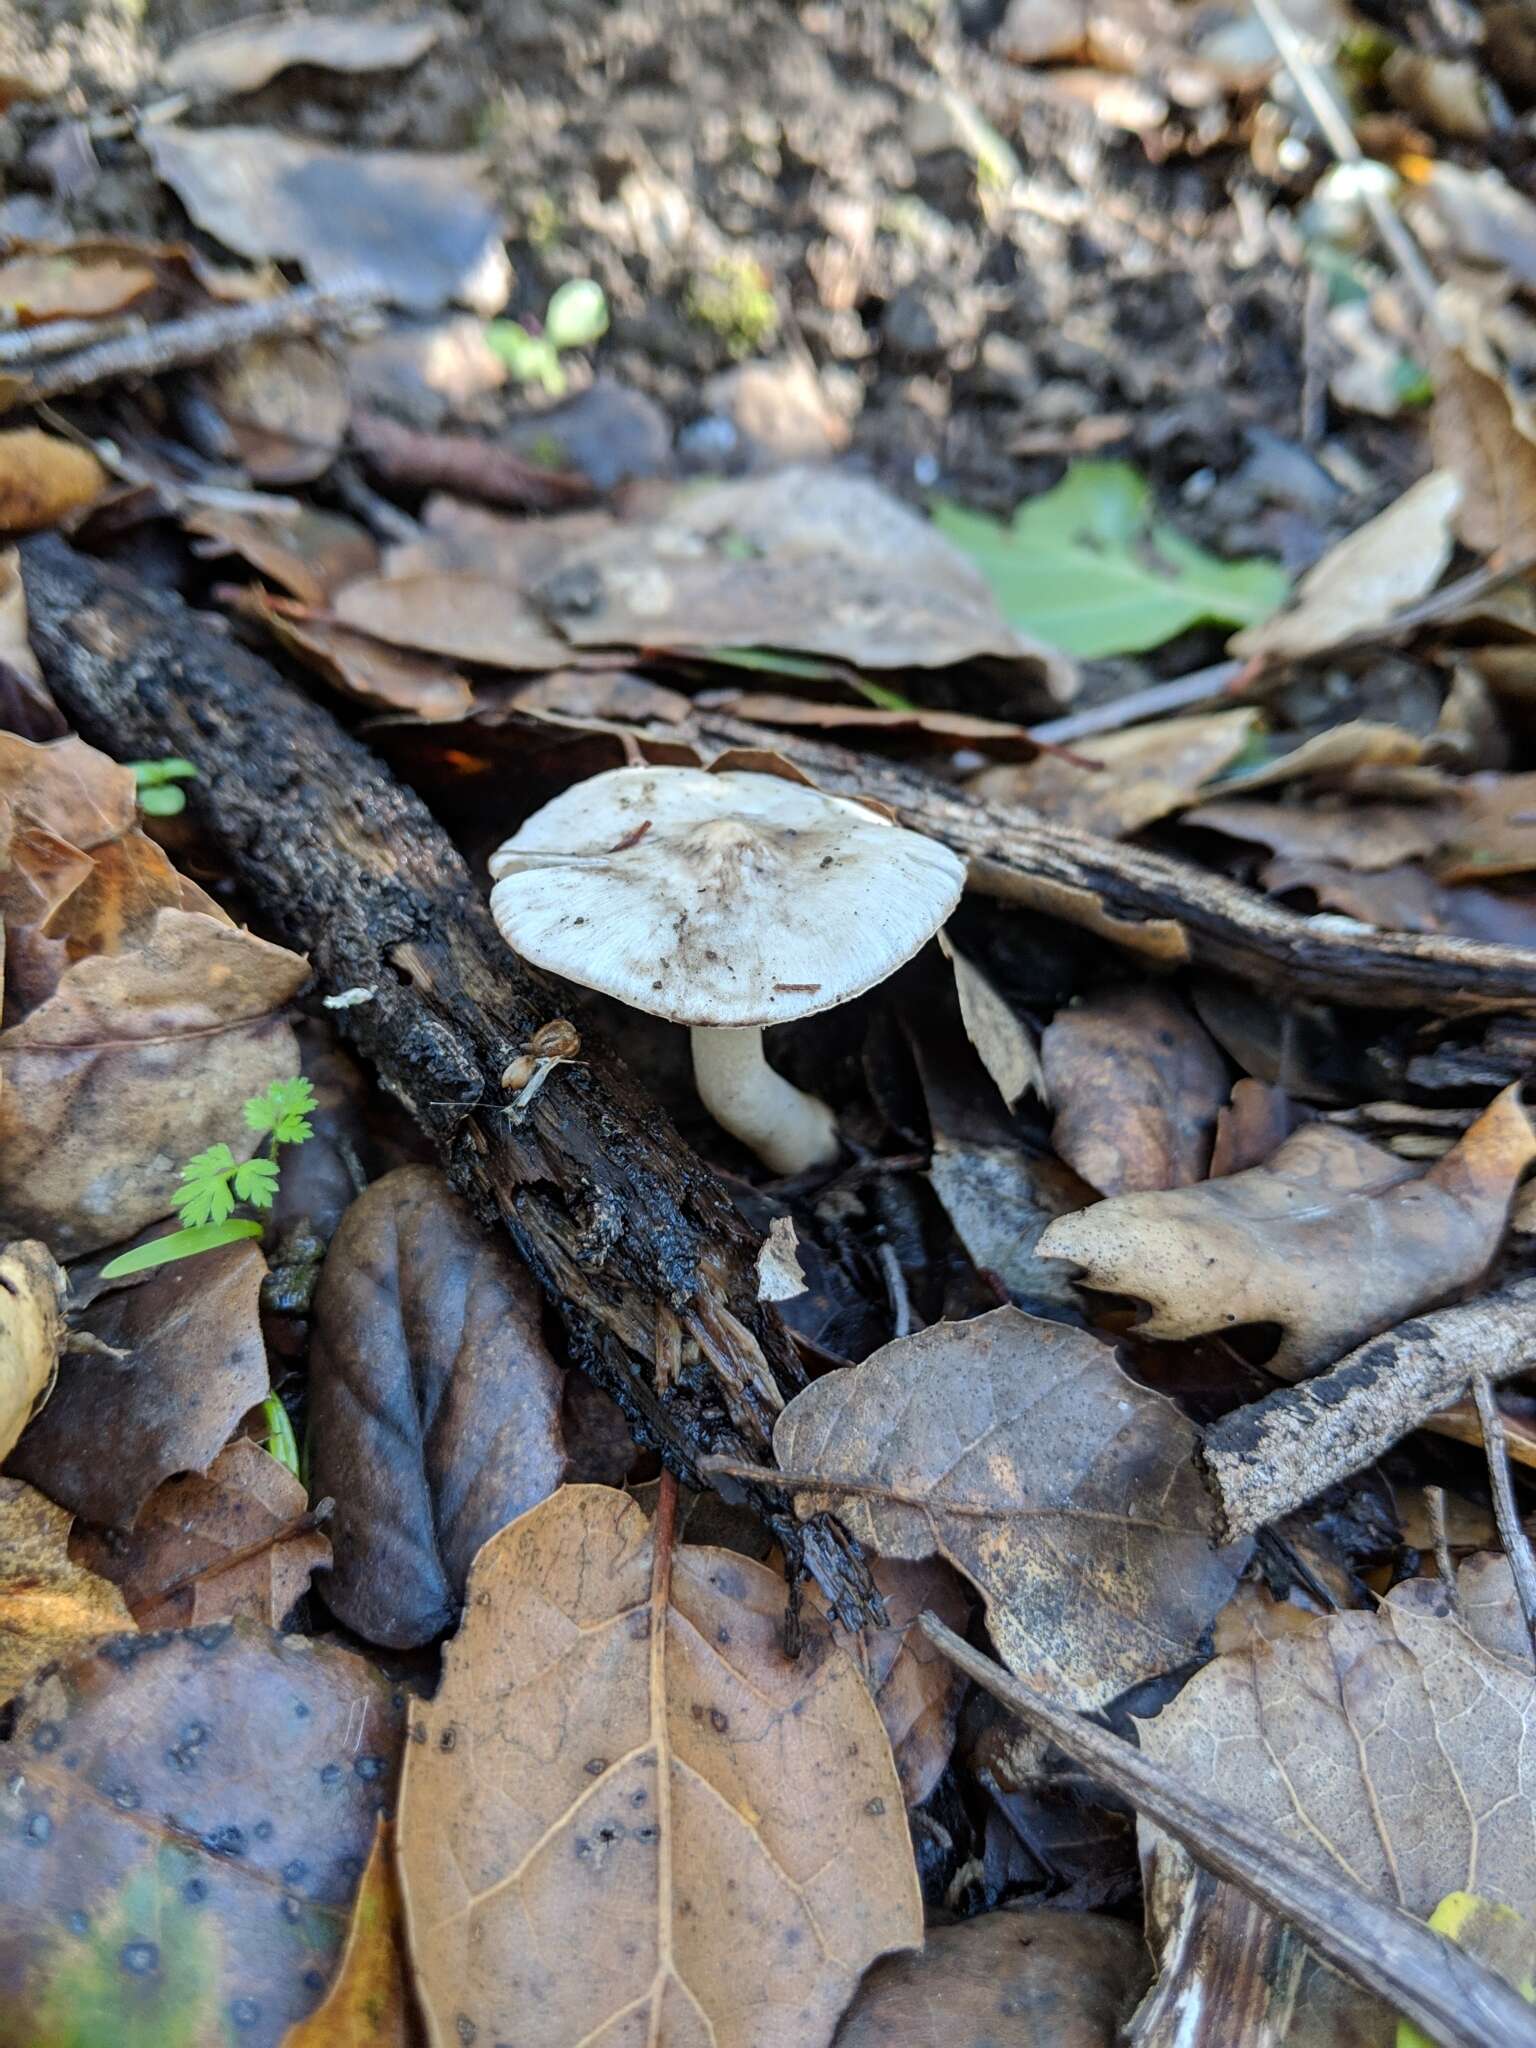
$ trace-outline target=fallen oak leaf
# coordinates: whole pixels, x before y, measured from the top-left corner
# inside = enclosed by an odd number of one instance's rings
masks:
[[[566,1466],[560,1418],[563,1375],[544,1344],[539,1288],[507,1243],[484,1229],[434,1166],[401,1166],[375,1181],[350,1205],[332,1240],[315,1296],[310,1395],[315,1487],[337,1501],[332,1530],[336,1561],[324,1592],[333,1613],[367,1640],[397,1649],[424,1645],[453,1624],[475,1554],[498,1529],[555,1490]]]
[[[119,1589],[138,1625],[146,1630],[193,1626],[243,1616],[278,1629],[307,1587],[312,1573],[329,1565],[332,1547],[308,1510],[307,1489],[293,1473],[254,1442],[239,1437],[219,1453],[205,1474],[189,1473],[163,1481],[142,1509],[130,1532],[109,1534],[81,1522],[70,1543],[70,1556]]]
[[[1263,1165],[1190,1187],[1116,1197],[1052,1223],[1040,1241],[1042,1255],[1073,1263],[1084,1285],[1148,1303],[1137,1334],[1157,1338],[1196,1336],[1258,1324],[1277,1324],[1283,1335],[1267,1369],[1284,1378],[1301,1379],[1370,1337],[1453,1295],[1479,1278],[1497,1251],[1520,1178],[1536,1155],[1536,1136],[1515,1085],[1501,1093],[1451,1150],[1420,1175],[1410,1163],[1334,1125],[1310,1124],[1286,1140]]]
[[[8,1935],[0,1959],[0,1997],[11,2038],[33,2042],[90,2039],[103,2014],[130,2015],[142,2042],[205,2044],[234,2039],[269,2048],[319,2000],[336,1957],[378,1818],[392,1799],[402,1739],[404,1695],[362,1658],[334,1646],[237,1622],[181,1633],[121,1638],[36,1684],[18,1703],[0,1809],[0,1903]]]
[[[52,1383],[65,1333],[64,1308],[69,1280],[43,1243],[25,1240],[6,1245],[0,1252],[0,1460],[10,1454],[40,1399]]]
[[[884,1557],[916,1560],[938,1554],[957,1567],[985,1597],[990,1631],[1010,1668],[1048,1673],[1086,1711],[1196,1656],[1203,1633],[1235,1587],[1245,1552],[1216,1549],[1212,1508],[1194,1467],[1195,1430],[1172,1402],[1135,1384],[1119,1368],[1113,1349],[1087,1332],[1004,1307],[966,1322],[942,1323],[884,1346],[860,1365],[826,1374],[791,1400],[774,1429],[777,1482],[795,1490],[800,1516],[832,1511],[856,1539]],[[709,1460],[703,1469],[730,1473],[730,1461]]]
[[[137,823],[137,788],[133,772],[74,735],[41,744],[10,733],[0,733],[0,794],[14,809],[85,853],[130,831]]]
[[[0,1701],[9,1701],[52,1663],[78,1655],[102,1639],[135,1631],[135,1622],[116,1585],[71,1560],[68,1546],[72,1516],[18,1478],[0,1477]]]
[[[193,1262],[160,1266],[141,1284],[104,1295],[80,1318],[87,1331],[119,1356],[66,1352],[53,1397],[10,1454],[9,1469],[94,1523],[130,1530],[155,1488],[173,1473],[209,1469],[242,1417],[268,1393],[267,1359],[260,1329],[259,1294],[266,1261],[248,1242],[208,1252]]]
[[[666,1476],[654,1525],[634,1501],[601,1487],[567,1487],[498,1534],[477,1557],[463,1621],[435,1701],[414,1705],[399,1827],[401,1884],[419,1992],[434,2039],[516,2040],[520,2048],[566,2048],[577,2039],[717,2041],[735,2048],[825,2048],[864,1966],[882,1952],[921,1941],[920,1905],[901,1797],[885,1736],[856,1666],[825,1632],[813,1631],[798,1662],[785,1657],[780,1640],[783,1579],[736,1553],[674,1544],[675,1482]]]

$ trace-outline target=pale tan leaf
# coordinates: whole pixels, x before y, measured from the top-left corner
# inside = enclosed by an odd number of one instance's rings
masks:
[[[859,1366],[827,1374],[793,1399],[775,1426],[776,1462],[802,1486],[825,1480],[826,1487],[796,1494],[802,1516],[831,1507],[859,1541],[888,1558],[945,1557],[983,1592],[992,1636],[1010,1667],[1050,1682],[1086,1711],[1195,1655],[1201,1636],[1232,1591],[1242,1554],[1215,1550],[1211,1507],[1192,1464],[1194,1429],[1171,1402],[1136,1385],[1120,1370],[1112,1348],[1085,1331],[1032,1317],[1010,1306],[966,1322],[942,1323],[881,1348]]]
[[[1312,1124],[1295,1133],[1261,1166],[1187,1188],[1118,1197],[1054,1222],[1040,1243],[1043,1254],[1076,1264],[1086,1285],[1150,1305],[1137,1329],[1147,1337],[1176,1338],[1273,1323],[1284,1333],[1268,1369],[1286,1378],[1301,1378],[1409,1315],[1447,1299],[1478,1278],[1497,1252],[1520,1177],[1536,1154],[1536,1140],[1516,1087],[1498,1097],[1450,1152],[1417,1177],[1410,1163],[1333,1125]]]
[[[366,578],[345,586],[333,599],[336,619],[391,645],[512,670],[548,670],[569,662],[571,648],[516,591],[496,577],[473,571],[428,571],[411,576]]]
[[[938,944],[953,968],[962,1023],[969,1039],[1010,1110],[1030,1091],[1044,1100],[1048,1091],[1032,1033],[981,969],[959,952],[943,929],[938,933]]]
[[[1396,612],[1425,595],[1438,580],[1453,553],[1451,522],[1461,501],[1462,487],[1455,475],[1438,470],[1418,482],[1384,512],[1334,548],[1301,579],[1293,604],[1270,620],[1243,630],[1228,644],[1237,656],[1296,659],[1316,654],[1356,634],[1382,626]]]
[[[970,779],[969,786],[992,803],[1020,803],[1060,822],[1113,837],[1134,833],[1191,803],[1201,786],[1236,760],[1259,726],[1259,713],[1249,708],[1165,720],[1081,740],[1066,754],[1044,754],[1028,764],[988,767]]]
[[[1504,383],[1460,351],[1446,351],[1437,363],[1434,403],[1430,418],[1432,444],[1438,468],[1456,473],[1464,487],[1454,524],[1457,535],[1470,548],[1517,557],[1536,548],[1536,444],[1524,433]]]
[[[0,1253],[0,1459],[10,1453],[39,1400],[53,1379],[64,1334],[63,1312],[68,1280],[43,1243],[25,1240],[6,1245]]]
[[[919,1900],[900,1791],[885,1736],[856,1666],[826,1634],[813,1631],[798,1663],[782,1653],[783,1580],[736,1553],[673,1544],[628,1497],[601,1487],[566,1487],[494,1537],[475,1562],[465,1614],[436,1700],[414,1706],[400,1817],[400,1865],[411,1951],[434,2040],[516,2041],[518,2048],[569,2048],[580,2040],[690,2048],[823,2048],[865,1965],[882,1952],[921,1940]]]
[[[53,1662],[84,1653],[96,1641],[135,1630],[135,1623],[116,1586],[71,1561],[67,1549],[72,1516],[18,1478],[0,1477],[0,1701],[9,1700]]]
[[[0,532],[29,532],[49,527],[93,502],[106,488],[109,477],[94,453],[72,442],[30,426],[0,432]]]
[[[263,15],[204,32],[179,45],[161,65],[161,80],[168,90],[206,98],[255,92],[286,69],[298,65],[347,74],[400,70],[416,62],[440,39],[448,18],[431,12],[406,21],[378,13],[349,16],[317,15],[301,9],[289,15]]]

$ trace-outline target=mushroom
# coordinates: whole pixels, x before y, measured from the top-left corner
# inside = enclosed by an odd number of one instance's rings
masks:
[[[533,815],[490,860],[492,913],[507,944],[535,965],[691,1029],[694,1071],[701,1099],[712,1115],[779,1175],[830,1164],[839,1147],[829,1106],[785,1081],[763,1057],[762,1028],[835,1007],[881,982],[921,948],[951,913],[965,884],[964,864],[946,847],[891,823],[873,809],[768,773],[634,766],[605,772],[567,790]]]

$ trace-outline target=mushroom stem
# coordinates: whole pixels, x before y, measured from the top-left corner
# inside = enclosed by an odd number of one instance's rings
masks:
[[[715,1120],[745,1144],[777,1175],[791,1175],[833,1163],[840,1147],[833,1113],[825,1103],[795,1087],[766,1063],[760,1027],[711,1028],[695,1026],[691,1032],[693,1065],[700,1098]]]

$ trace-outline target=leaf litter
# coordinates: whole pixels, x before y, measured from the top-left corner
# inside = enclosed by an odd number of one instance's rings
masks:
[[[1507,1300],[1530,1265],[1532,824],[1532,212],[1509,153],[1536,95],[1506,8],[1470,26],[1359,23],[1332,0],[1279,10],[1337,64],[1368,161],[1325,171],[1312,82],[1264,27],[1138,0],[915,16],[891,47],[745,0],[726,39],[691,21],[667,46],[624,5],[573,42],[421,12],[255,17],[158,49],[123,30],[139,82],[13,103],[0,149],[13,178],[0,266],[0,524],[68,531],[111,596],[59,613],[31,541],[0,572],[0,1394],[8,1926],[8,2013],[29,2038],[329,2040],[803,2040],[1394,2043],[1431,2038],[1421,1979],[1247,1886],[1320,1840],[1349,1876],[1341,1921],[1383,1894],[1517,1988],[1536,1955],[1518,1861],[1530,1393],[1504,1379],[1500,1446],[1471,1356],[1449,1408],[1409,1416],[1249,1545],[1222,1547],[1202,1455],[1308,1395],[1338,1423],[1403,1395],[1389,1362]],[[528,813],[602,768],[719,761],[822,785],[960,853],[975,884],[932,953],[875,992],[768,1036],[769,1066],[826,1101],[841,1147],[826,1171],[773,1185],[701,1113],[682,1034],[563,983],[536,984],[509,955],[473,986],[491,1053],[465,1064],[454,981],[476,957],[473,872]],[[1135,1782],[991,1708],[965,1636],[1066,1707],[1140,1729],[1205,1814],[1184,1850],[1144,1821],[1145,1879],[1131,1852]],[[452,834],[425,857],[395,788],[323,724],[285,780],[286,710],[238,760],[211,706],[244,645],[368,742]],[[179,592],[204,611],[191,670],[159,638]],[[1238,1799],[1269,1833],[1221,1864],[1218,1808]],[[318,798],[328,828],[275,888],[273,859]],[[351,886],[319,927],[308,892],[334,861]],[[386,1818],[411,1694],[404,1821]],[[683,1532],[656,1458],[697,1487]]]

